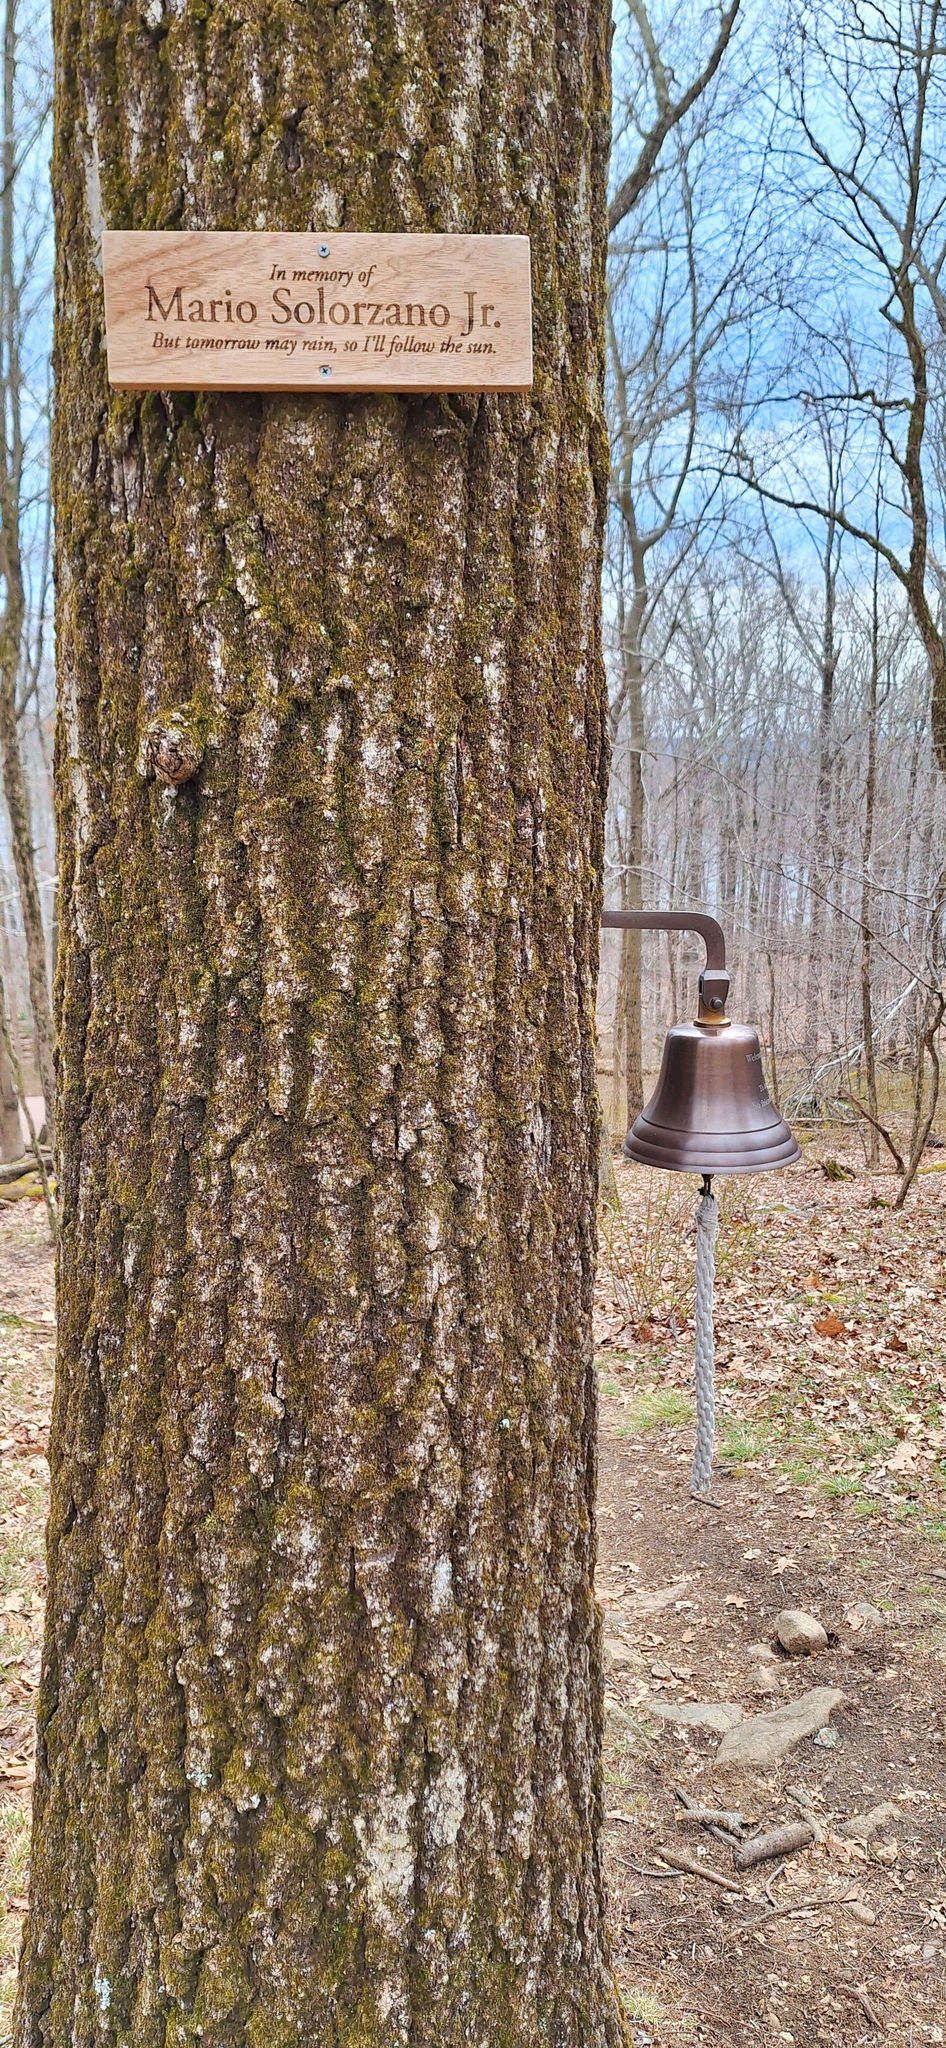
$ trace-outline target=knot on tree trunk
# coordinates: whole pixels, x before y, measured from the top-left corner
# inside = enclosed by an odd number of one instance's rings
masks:
[[[184,708],[151,722],[147,730],[142,751],[142,773],[146,778],[152,776],[170,787],[179,787],[196,776],[203,757],[205,740],[202,722],[192,710]]]

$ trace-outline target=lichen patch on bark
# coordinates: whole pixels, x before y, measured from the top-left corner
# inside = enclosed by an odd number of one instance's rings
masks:
[[[601,405],[608,21],[599,1],[502,5],[203,6],[192,0],[132,12],[57,0],[57,495],[59,642],[61,1313],[31,1909],[15,2028],[16,2048],[593,2048],[625,2040],[607,1952],[600,1859],[600,1652],[592,1593],[595,1405],[590,1332],[596,1147],[593,1023],[606,750],[598,591],[607,452]],[[107,388],[88,162],[94,162],[107,226],[517,230],[532,236],[537,379],[530,396],[330,399],[115,394]],[[194,772],[173,787],[140,772],[149,730],[196,734]]]

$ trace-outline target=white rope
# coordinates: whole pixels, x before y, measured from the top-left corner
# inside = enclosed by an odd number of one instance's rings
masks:
[[[715,1354],[713,1301],[714,1295],[715,1244],[718,1228],[718,1207],[707,1180],[696,1211],[696,1257],[694,1326],[695,1344],[696,1440],[691,1476],[691,1490],[696,1493],[708,1492],[712,1478],[715,1426],[714,1376]]]

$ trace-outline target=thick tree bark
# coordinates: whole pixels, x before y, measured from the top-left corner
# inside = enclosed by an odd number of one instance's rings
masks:
[[[384,7],[128,10],[60,0],[57,16],[59,742],[62,1329],[53,1425],[48,1620],[41,1691],[31,1907],[15,2028],[17,2048],[356,2048],[610,2048],[625,2038],[602,1924],[599,1635],[592,1595],[595,1392],[590,1332],[596,1147],[594,1002],[606,746],[598,587],[608,452],[601,411],[608,19],[602,0]],[[108,226],[527,231],[533,238],[537,378],[530,398],[326,400],[114,395],[106,386],[96,232]],[[201,765],[177,791],[148,778],[147,732],[181,716]]]

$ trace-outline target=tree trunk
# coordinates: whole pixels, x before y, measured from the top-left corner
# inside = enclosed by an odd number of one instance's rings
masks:
[[[879,562],[875,555],[874,563],[871,632],[871,653],[868,689],[867,758],[863,818],[861,898],[860,902],[861,970],[861,1022],[864,1052],[863,1062],[869,1120],[868,1162],[871,1172],[878,1171],[880,1163],[878,1121],[877,1075],[873,1017],[873,904],[872,871],[877,771],[877,742],[880,652],[879,643]]]
[[[25,1149],[25,1139],[21,1131],[18,1099],[10,1057],[2,1033],[0,1033],[0,1162],[7,1164],[22,1157]],[[0,1003],[4,999],[0,988]]]
[[[21,752],[17,710],[17,691],[22,661],[25,600],[20,531],[25,463],[21,411],[23,399],[19,341],[22,316],[16,270],[15,180],[19,147],[15,98],[16,58],[16,0],[7,0],[3,11],[2,136],[0,140],[0,404],[0,566],[4,595],[0,627],[0,770],[10,823],[12,851],[25,938],[28,977],[40,1083],[44,1097],[48,1138],[54,1142],[56,1105],[55,1044],[46,957],[46,944],[33,845],[29,796]]]
[[[644,780],[643,775],[644,724],[643,627],[647,595],[645,558],[631,546],[632,593],[629,617],[625,621],[622,592],[621,643],[628,723],[627,840],[622,892],[622,907],[630,911],[643,909]],[[623,933],[623,1068],[625,1088],[625,1111],[628,1128],[643,1107],[642,956],[641,933],[633,930]]]
[[[831,963],[826,959],[824,946],[827,872],[834,754],[833,703],[837,656],[835,641],[835,615],[837,576],[834,499],[832,495],[824,549],[824,599],[821,658],[818,755],[810,897],[808,967],[806,997],[805,1056],[810,1068],[815,1068],[819,1044],[819,1030],[823,1001],[820,991],[826,978],[831,979]],[[833,1021],[833,1007],[828,1005],[829,1023]]]
[[[626,2038],[607,1952],[600,1854],[601,1647],[592,1593],[595,1397],[591,1327],[597,1134],[594,1023],[606,745],[598,589],[607,468],[602,359],[608,12],[598,0],[484,12],[472,1],[256,11],[248,25],[187,0],[157,22],[64,0],[57,15],[58,392],[55,457],[62,718],[59,741],[62,1330],[50,1456],[49,1607],[40,1698],[33,1887],[15,2028],[16,2048],[317,2048],[610,2048]],[[118,226],[524,231],[532,235],[537,376],[526,399],[137,396],[107,391],[94,234]],[[200,768],[179,790],[144,779],[146,729],[176,713],[188,721]]]

